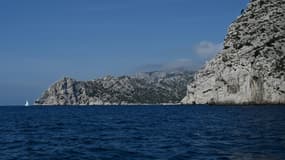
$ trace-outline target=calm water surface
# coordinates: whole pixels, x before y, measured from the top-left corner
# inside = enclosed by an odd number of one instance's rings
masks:
[[[0,159],[9,160],[62,160],[64,159],[75,160],[79,159],[102,160],[130,159],[163,160],[215,159],[234,159],[285,160],[285,106],[251,106],[247,107],[215,106],[197,106],[147,107],[126,107],[122,106],[120,107],[0,107]]]

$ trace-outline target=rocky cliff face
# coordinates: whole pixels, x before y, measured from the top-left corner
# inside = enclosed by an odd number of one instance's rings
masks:
[[[207,63],[204,68],[199,71],[195,76],[195,80],[187,87],[187,95],[182,101],[182,103],[189,104],[270,104],[285,104],[285,17],[285,0],[251,0],[246,10],[230,27],[224,43],[224,49],[212,60]]]
[[[170,73],[162,72],[149,72],[147,73],[141,73],[131,76],[127,76],[115,77],[109,76],[91,81],[79,81],[69,78],[65,78],[52,85],[35,103],[38,105],[88,105],[131,104],[152,104],[175,103],[179,103],[182,98],[186,95],[186,87],[188,82],[193,79],[193,72],[174,72]]]

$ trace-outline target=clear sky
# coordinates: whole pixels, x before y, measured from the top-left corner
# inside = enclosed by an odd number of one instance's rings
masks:
[[[229,25],[240,13],[241,9],[246,7],[248,0],[0,0],[0,105],[24,104],[25,100],[33,101],[54,82],[65,76],[69,76],[81,80],[92,79],[106,75],[115,75],[130,74],[141,71],[164,70],[183,67],[195,70],[220,50],[224,38]]]

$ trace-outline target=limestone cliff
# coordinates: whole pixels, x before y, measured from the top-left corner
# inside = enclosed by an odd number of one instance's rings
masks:
[[[184,71],[182,72],[173,72],[169,73],[165,72],[155,72],[141,73],[131,76],[114,77],[110,76],[89,81],[79,81],[69,78],[65,78],[52,85],[35,103],[37,105],[108,105],[112,104],[116,105],[121,104],[152,104],[175,103],[179,103],[182,98],[186,95],[186,87],[188,82],[193,79],[193,72]]]
[[[247,8],[237,20],[231,24],[224,42],[224,49],[213,59],[207,63],[203,69],[196,73],[194,80],[187,88],[187,95],[181,102],[185,104],[269,104],[285,104],[285,0],[251,0]]]

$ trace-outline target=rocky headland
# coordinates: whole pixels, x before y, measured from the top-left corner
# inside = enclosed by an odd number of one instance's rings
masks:
[[[184,71],[182,72],[156,72],[140,73],[135,75],[129,76],[114,77],[110,76],[89,81],[78,81],[71,78],[65,78],[55,83],[47,90],[43,94],[35,103],[37,105],[98,105],[143,104],[181,104],[285,104],[285,0],[251,0],[246,8],[242,13],[230,26],[224,41],[224,48],[215,58],[206,63],[206,65],[193,76],[193,72]]]
[[[79,81],[67,77],[55,83],[49,88],[43,94],[35,103],[37,105],[117,105],[140,104],[178,104],[186,94],[186,86],[193,78],[193,72],[187,71],[180,71],[178,72],[152,72],[140,73],[130,76],[122,76],[118,77],[108,76],[90,81]]]
[[[185,104],[285,104],[285,0],[251,0],[247,8],[230,26],[224,42],[224,49],[213,59],[206,64],[203,69],[197,72],[193,82],[188,85],[187,90],[187,95],[181,102]]]

